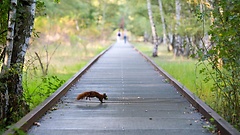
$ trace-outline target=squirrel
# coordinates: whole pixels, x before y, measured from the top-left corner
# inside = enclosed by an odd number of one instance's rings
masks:
[[[89,92],[84,92],[80,94],[77,96],[77,100],[79,100],[85,98],[87,99],[85,100],[89,99],[90,101],[90,98],[94,97],[98,98],[101,103],[105,103],[103,101],[103,99],[108,100],[106,93],[101,94],[95,91],[87,91]]]

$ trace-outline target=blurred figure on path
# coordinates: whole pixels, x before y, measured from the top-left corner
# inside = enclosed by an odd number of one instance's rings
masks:
[[[120,29],[117,34],[117,42],[119,42],[121,37],[121,34]]]
[[[124,34],[124,42],[126,45],[127,39],[127,31],[125,29]]]

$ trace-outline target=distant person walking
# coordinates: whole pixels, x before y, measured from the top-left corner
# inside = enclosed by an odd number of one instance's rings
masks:
[[[120,29],[117,34],[117,42],[119,42],[121,38],[121,34]]]
[[[127,33],[125,29],[124,34],[124,42],[126,45],[127,39]]]

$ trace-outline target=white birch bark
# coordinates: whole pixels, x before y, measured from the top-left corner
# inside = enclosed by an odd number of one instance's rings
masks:
[[[158,38],[155,25],[153,19],[151,7],[151,1],[149,0],[147,0],[147,5],[149,17],[150,22],[152,31],[153,43],[154,45],[153,52],[152,56],[155,57],[159,56],[158,55],[158,39],[156,38]]]
[[[167,44],[167,40],[166,31],[166,26],[165,22],[164,13],[162,5],[162,0],[158,0],[160,13],[161,17],[163,32],[163,44]]]
[[[181,13],[180,14],[181,10],[181,5],[180,0],[176,0],[175,2],[176,10],[176,25],[179,26],[180,25]]]
[[[181,5],[180,0],[175,0],[175,4],[176,8],[175,6],[176,10],[176,19],[175,32],[176,30],[175,35],[176,33],[175,39],[174,52],[174,56],[176,56],[180,48],[181,44],[181,38],[179,34],[178,35],[177,31],[180,25],[181,13]]]
[[[17,0],[11,0],[10,11],[9,9],[8,25],[7,39],[6,46],[6,50],[4,62],[3,68],[10,68],[11,60],[12,56],[13,46],[14,31],[16,18],[16,14]],[[4,73],[4,69],[2,69],[3,71]]]
[[[17,53],[16,63],[20,63],[19,72],[19,80],[17,86],[17,91],[20,93],[22,93],[22,70],[24,63],[25,55],[27,51],[29,45],[32,32],[34,24],[35,15],[36,5],[36,0],[28,0],[29,5],[28,5],[24,7],[25,9],[26,14],[28,14],[28,18],[24,25],[26,25],[25,30],[23,31],[18,31],[21,33],[16,33],[17,35],[21,35],[19,34],[24,33],[24,36],[22,38],[24,41],[18,44],[19,51]]]
[[[10,5],[9,11],[8,14],[8,29],[7,33],[6,48],[5,56],[2,67],[1,71],[1,75],[6,76],[4,75],[6,71],[6,70],[10,68],[11,64],[11,61],[13,49],[14,39],[14,32],[15,26],[16,16],[17,0],[11,0]],[[7,112],[9,109],[9,92],[7,88],[6,89],[1,91],[0,96],[1,96],[0,111],[0,121],[2,125],[3,123],[2,124],[3,121],[2,120],[7,117]]]
[[[8,125],[15,120],[13,115],[17,114],[21,117],[28,112],[28,106],[23,99],[22,77],[22,73],[24,62],[25,55],[29,44],[33,26],[35,11],[36,4],[36,0],[12,0],[9,11],[8,29],[6,54],[4,60],[4,65],[1,72],[4,79],[0,81],[4,84],[1,90],[6,90],[3,96],[5,97],[5,101],[1,102],[1,113],[1,118],[6,119],[3,121],[0,120],[0,122],[5,125]],[[18,3],[19,7],[16,7]]]

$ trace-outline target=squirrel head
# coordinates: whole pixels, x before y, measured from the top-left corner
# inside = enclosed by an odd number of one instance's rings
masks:
[[[103,93],[103,98],[106,100],[108,100],[108,98],[106,94],[107,93]]]

